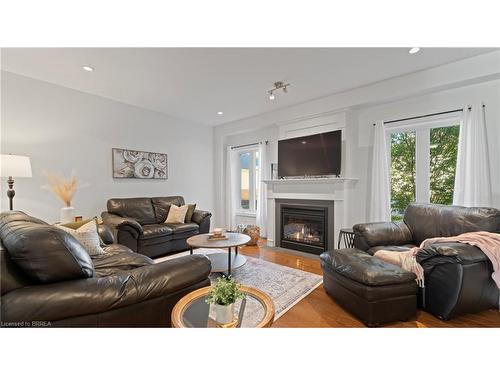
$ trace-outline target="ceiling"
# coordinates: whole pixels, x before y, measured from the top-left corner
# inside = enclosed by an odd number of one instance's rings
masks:
[[[410,55],[407,48],[14,48],[2,49],[2,70],[8,71],[130,104],[210,126],[216,125],[260,114],[353,88],[492,51],[485,48],[423,48],[419,53]],[[267,90],[278,80],[290,82],[289,92],[285,94],[277,93],[275,101],[268,100]],[[85,64],[95,68],[94,72],[86,72],[82,68]],[[217,115],[217,111],[223,111],[224,115]]]

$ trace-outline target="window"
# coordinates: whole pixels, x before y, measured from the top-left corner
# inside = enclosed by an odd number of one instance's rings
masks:
[[[413,124],[387,128],[388,140],[390,147],[391,201],[392,220],[401,220],[404,212],[408,204],[415,201],[445,204],[452,204],[460,125],[460,118],[448,118]]]
[[[252,213],[256,213],[257,203],[259,192],[260,171],[259,168],[259,151],[255,150],[247,150],[239,152],[240,182],[240,210]]]

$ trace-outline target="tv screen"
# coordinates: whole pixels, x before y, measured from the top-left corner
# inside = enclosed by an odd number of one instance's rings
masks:
[[[321,175],[340,175],[341,169],[341,130],[331,132],[296,138],[281,140],[278,143],[278,178],[289,177],[320,176]]]

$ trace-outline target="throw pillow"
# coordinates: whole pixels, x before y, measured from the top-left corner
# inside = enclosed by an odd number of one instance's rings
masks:
[[[61,224],[59,224],[63,226],[72,229],[78,229],[85,224],[95,220],[98,226],[102,224],[103,224],[102,218],[98,217],[93,218],[76,222],[72,222]],[[99,239],[100,245],[101,247],[105,247],[107,245],[101,237],[101,234],[99,234]]]
[[[78,240],[83,246],[90,256],[101,255],[106,253],[101,246],[100,235],[99,237],[96,218],[94,218],[81,225],[75,229],[69,228],[67,224],[58,225],[59,228],[70,234]],[[69,225],[74,227],[76,224],[81,224],[79,223],[69,223]]]
[[[196,208],[196,204],[188,204],[188,208],[185,219],[185,223],[189,223],[192,221],[192,217],[194,212]]]
[[[181,224],[185,222],[186,212],[187,214],[188,209],[188,205],[184,205],[179,207],[173,204],[171,206],[166,220],[165,223],[170,224]]]

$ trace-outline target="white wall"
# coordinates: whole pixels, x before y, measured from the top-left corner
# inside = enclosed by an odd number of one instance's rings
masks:
[[[1,78],[1,153],[10,153],[30,156],[32,162],[33,178],[17,179],[15,183],[16,196],[13,207],[48,221],[57,221],[62,203],[50,192],[41,188],[47,182],[41,171],[46,170],[67,176],[75,169],[79,181],[84,187],[77,191],[73,202],[78,214],[87,217],[100,214],[105,208],[107,199],[113,197],[129,197],[183,195],[187,202],[197,203],[200,209],[213,210],[213,131],[211,127],[194,124],[158,113],[55,85],[2,71]],[[113,147],[168,153],[168,180],[112,179],[111,151]],[[1,210],[8,209],[5,178],[1,180]]]
[[[262,134],[281,125],[304,117],[324,114],[342,110],[349,110],[353,119],[346,128],[346,167],[343,172],[344,176],[360,178],[346,202],[347,225],[365,221],[367,217],[368,195],[368,171],[372,145],[373,122],[379,119],[390,120],[456,109],[482,100],[486,106],[486,117],[490,147],[493,200],[494,207],[500,207],[500,52],[494,52],[453,63],[399,77],[272,112],[226,124],[216,127],[214,136],[216,200],[216,211],[215,219],[218,225],[224,225],[222,213],[224,209],[224,146],[237,140],[261,138]]]

